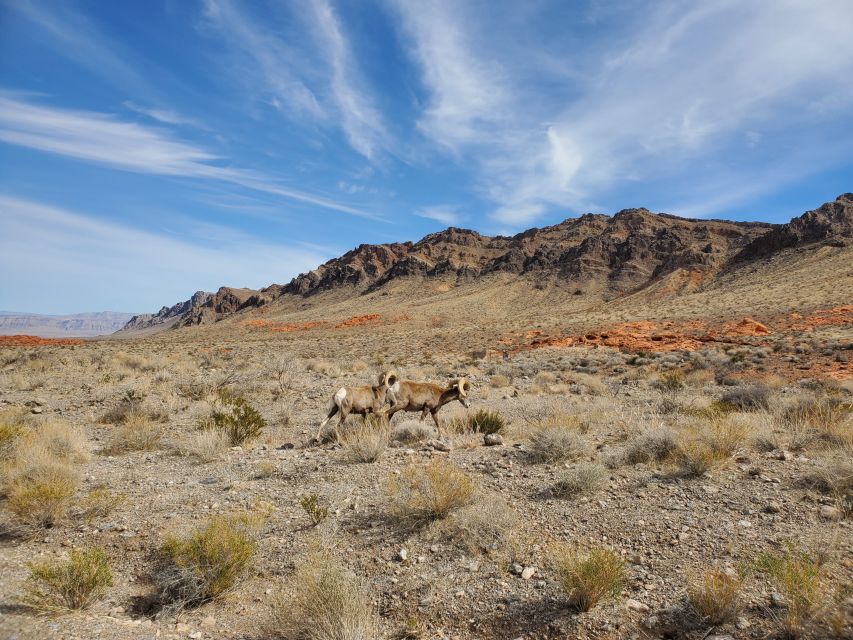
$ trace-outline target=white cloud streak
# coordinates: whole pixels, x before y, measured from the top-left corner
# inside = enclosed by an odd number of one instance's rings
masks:
[[[90,309],[156,310],[164,304],[185,299],[198,289],[214,290],[222,285],[260,287],[275,282],[285,282],[298,273],[308,271],[329,257],[303,247],[275,245],[259,241],[236,230],[207,225],[197,231],[199,237],[226,238],[227,242],[216,241],[207,246],[170,235],[141,230],[41,203],[0,193],[0,221],[4,230],[0,237],[0,269],[5,276],[0,284],[0,308],[18,308],[47,313],[61,313]]]
[[[459,216],[454,206],[446,205],[438,205],[427,207],[420,209],[415,212],[417,216],[437,221],[447,226],[455,226],[459,224]]]
[[[195,145],[172,138],[167,130],[120,120],[109,114],[46,107],[10,97],[0,95],[0,141],[132,172],[222,181],[324,208],[376,220],[382,219],[369,212],[320,196],[282,186],[263,175],[250,170],[215,165],[224,159]]]
[[[397,0],[393,4],[402,17],[402,31],[413,41],[412,58],[420,67],[429,98],[419,125],[427,136],[476,166],[482,194],[495,203],[494,220],[509,225],[529,224],[554,207],[589,207],[615,187],[641,181],[707,175],[710,159],[740,166],[728,175],[728,190],[744,194],[757,173],[737,156],[750,144],[757,154],[765,144],[805,136],[814,122],[840,120],[853,103],[853,91],[839,79],[853,76],[853,42],[847,26],[853,22],[853,4],[844,0],[745,3],[727,0],[697,4],[676,2],[657,5],[630,29],[632,40],[616,39],[601,55],[581,57],[566,49],[562,63],[571,70],[572,99],[552,97],[568,93],[551,90],[555,75],[537,66],[544,44],[525,59],[508,59],[520,52],[488,34],[488,25],[501,10],[491,4],[477,17],[459,3],[437,0],[427,4]],[[774,172],[771,167],[782,160],[769,153],[758,163],[770,189],[791,178],[790,163]],[[792,143],[789,153],[804,159],[802,145]],[[799,177],[812,170],[806,161],[800,162]],[[820,143],[811,137],[809,155]],[[839,154],[839,145],[825,150]],[[744,133],[753,131],[745,144]]]

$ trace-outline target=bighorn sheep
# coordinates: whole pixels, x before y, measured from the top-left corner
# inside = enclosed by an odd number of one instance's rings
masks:
[[[397,374],[392,370],[379,375],[379,383],[373,386],[345,387],[340,388],[333,396],[332,405],[327,416],[320,424],[317,434],[316,440],[319,441],[322,430],[336,413],[340,412],[340,427],[351,413],[364,416],[370,413],[378,413],[388,411],[385,407],[387,389],[397,382]]]
[[[457,400],[466,408],[470,407],[470,401],[467,396],[470,389],[470,382],[464,378],[460,378],[447,387],[443,387],[433,383],[417,382],[407,380],[397,381],[390,386],[388,394],[391,404],[388,414],[389,421],[397,411],[421,411],[421,420],[425,419],[428,412],[430,412],[440,435],[441,431],[437,416],[438,410],[447,403]]]

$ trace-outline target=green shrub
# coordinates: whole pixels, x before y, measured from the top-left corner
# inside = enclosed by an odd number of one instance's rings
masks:
[[[506,426],[506,419],[498,412],[481,409],[468,417],[469,427],[471,431],[486,434],[493,434],[502,432]]]
[[[320,497],[316,494],[307,494],[300,499],[300,504],[308,516],[313,526],[317,526],[323,522],[329,515],[329,510],[327,506],[323,504]]]
[[[580,611],[588,611],[597,605],[604,598],[617,597],[621,592],[625,577],[625,566],[623,560],[612,549],[594,548],[586,555],[572,549],[558,548],[554,553],[554,562],[558,581],[568,595],[571,604]]]
[[[267,423],[260,413],[242,396],[226,389],[222,389],[218,393],[213,412],[211,414],[209,427],[222,432],[226,434],[232,446],[238,446],[260,436]]]
[[[72,550],[68,561],[63,563],[39,562],[29,563],[30,572],[21,599],[23,603],[42,613],[56,613],[68,610],[84,609],[105,596],[107,588],[113,585],[113,575],[104,552],[100,549],[94,548],[84,551]]]
[[[235,586],[238,581],[250,569],[256,550],[256,544],[251,534],[258,521],[255,515],[217,516],[210,519],[201,527],[187,536],[169,535],[158,551],[158,561],[154,577],[159,602],[165,611],[178,611],[186,607],[197,606],[220,596]]]
[[[679,369],[677,369],[661,374],[652,384],[653,387],[661,391],[668,392],[677,391],[683,389],[685,385],[684,381],[685,375],[683,371]]]

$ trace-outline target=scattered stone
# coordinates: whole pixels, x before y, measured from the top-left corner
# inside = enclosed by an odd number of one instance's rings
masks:
[[[501,435],[496,433],[486,434],[484,437],[484,444],[487,446],[498,446],[503,444],[503,439]]]
[[[531,578],[536,572],[536,568],[531,566],[526,566],[528,567],[524,567],[521,573],[521,579],[527,580]]]
[[[764,510],[766,513],[775,514],[781,512],[781,507],[778,502],[772,501],[765,505]]]
[[[401,562],[406,562],[408,559],[408,552],[405,548],[401,548],[397,553],[396,555],[396,559]]]
[[[836,521],[841,519],[842,515],[841,510],[835,506],[829,505],[825,505],[820,508],[819,514],[821,518],[828,520]]]
[[[509,570],[513,575],[519,575],[522,573],[523,569],[522,565],[521,565],[517,563],[514,563],[510,565]]]
[[[772,592],[769,597],[771,604],[775,607],[781,607],[785,605],[785,599],[782,595],[777,592]]]
[[[452,450],[450,444],[440,440],[434,439],[427,442],[427,446],[435,450],[443,452],[448,452]]]
[[[644,613],[650,610],[649,606],[641,602],[634,599],[628,599],[625,601],[626,607],[630,610]]]

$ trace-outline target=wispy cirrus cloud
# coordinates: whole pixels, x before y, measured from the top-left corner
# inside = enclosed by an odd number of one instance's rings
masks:
[[[201,129],[208,130],[209,128],[203,123],[196,119],[184,115],[172,109],[147,106],[140,105],[132,101],[125,101],[122,105],[134,112],[145,116],[149,118],[165,124],[177,126],[190,126]]]
[[[221,285],[261,287],[272,281],[282,282],[323,262],[328,256],[317,249],[264,242],[233,229],[202,223],[186,237],[141,230],[125,224],[107,221],[85,214],[0,193],[0,219],[4,232],[0,238],[0,271],[19,274],[21,278],[6,278],[0,285],[0,308],[21,308],[44,313],[64,312],[70,309],[96,309],[105,298],[118,309],[157,309],[166,302],[186,299],[196,289],[215,290]],[[58,273],[63,274],[63,286],[57,290],[55,283]]]
[[[437,221],[447,226],[455,226],[459,224],[460,218],[455,206],[450,205],[437,205],[426,207],[416,210],[415,214],[421,217]]]
[[[319,0],[302,8],[289,22],[305,20],[310,37],[291,26],[288,32],[277,31],[261,24],[251,16],[245,6],[239,6],[228,0],[205,0],[206,24],[222,37],[236,55],[235,65],[239,70],[240,82],[250,82],[257,93],[290,118],[304,125],[306,120],[313,125],[325,128],[340,128],[352,148],[368,159],[375,159],[378,153],[388,151],[391,146],[391,139],[382,117],[357,65],[358,57],[352,49],[336,11],[327,0]]]
[[[134,122],[123,121],[110,114],[47,107],[13,97],[0,95],[0,141],[132,172],[221,181],[305,203],[362,217],[380,220],[379,216],[341,202],[281,185],[263,174],[251,170],[219,164],[224,158],[193,144],[174,138],[167,129],[144,126]]]
[[[507,27],[494,17],[507,15],[515,5],[502,9],[437,0],[427,4],[398,0],[391,2],[401,18],[400,30],[412,41],[412,60],[418,65],[428,99],[418,124],[424,134],[475,167],[480,193],[495,204],[491,219],[512,226],[529,224],[556,207],[591,208],[613,188],[646,181],[696,179],[697,174],[733,193],[755,193],[749,187],[759,176],[768,192],[793,179],[802,178],[815,168],[808,161],[822,150],[838,164],[842,147],[811,128],[818,122],[824,133],[835,121],[838,134],[853,143],[850,127],[842,125],[853,101],[850,85],[836,80],[853,75],[853,40],[845,26],[853,21],[853,5],[842,0],[814,3],[796,0],[773,3],[743,3],[727,0],[698,4],[666,3],[640,14],[618,14],[628,38],[585,32],[583,43],[597,55],[573,48],[571,39],[560,33],[558,47],[549,42],[541,20],[548,20],[555,7],[542,5],[543,15],[535,7],[513,23],[515,40],[532,43],[528,50],[507,46],[493,36],[491,27]],[[572,72],[562,77],[554,70],[561,65]],[[680,202],[693,210],[696,203]]]

